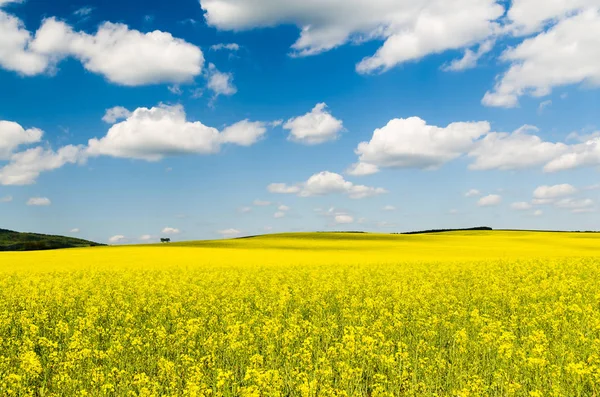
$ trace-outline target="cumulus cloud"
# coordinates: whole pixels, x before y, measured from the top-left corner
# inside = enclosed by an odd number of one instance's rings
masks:
[[[76,234],[80,232],[80,229],[78,228],[74,228],[70,230],[70,233]]]
[[[537,131],[537,128],[530,126],[524,126],[512,133],[503,133],[493,132],[488,134],[476,144],[474,148],[467,155],[474,158],[474,162],[468,168],[475,170],[488,170],[492,169],[509,170],[526,168],[543,164],[555,158],[568,150],[568,146],[562,143],[545,142],[538,136],[529,134],[528,131]]]
[[[247,207],[242,207],[237,210],[241,213],[248,213],[252,211],[252,209],[253,208],[245,206]]]
[[[152,235],[146,234],[139,237],[140,242],[141,241],[148,241],[153,239],[154,237]]]
[[[43,131],[36,128],[25,129],[19,124],[15,122],[0,120],[0,160],[7,160],[19,146],[35,143],[40,141],[43,135]]]
[[[1,7],[8,4],[13,3],[21,3],[25,0],[0,0],[0,7]]]
[[[219,44],[212,45],[210,48],[211,50],[216,51],[222,50],[237,51],[241,48],[239,45],[235,43],[217,43]]]
[[[93,11],[94,10],[93,7],[85,6],[83,7],[82,7],[73,12],[73,15],[80,17],[86,17],[90,15]]]
[[[479,196],[481,194],[479,190],[475,189],[470,189],[469,191],[465,193],[465,197],[472,197]]]
[[[279,211],[281,211],[285,212],[290,210],[290,207],[289,207],[285,205],[280,205],[278,208]]]
[[[356,176],[362,176],[371,175],[379,172],[379,168],[373,164],[364,163],[358,162],[360,163],[355,163],[350,166],[345,172],[349,175]]]
[[[352,216],[345,214],[339,214],[341,215],[336,215],[334,218],[335,223],[338,224],[349,224],[354,223],[354,219]]]
[[[32,35],[25,27],[21,20],[0,10],[0,50],[0,67],[4,69],[18,73],[25,76],[32,76],[42,73],[48,69],[49,60],[47,56],[38,53],[31,50],[30,46],[32,39]],[[4,4],[8,3],[4,0]]]
[[[45,197],[33,197],[28,200],[26,204],[29,206],[47,206],[51,205],[51,200]]]
[[[101,120],[109,124],[113,124],[120,120],[129,118],[133,114],[129,110],[121,106],[117,106],[106,110],[105,114]]]
[[[573,213],[593,212],[594,201],[588,198],[584,199],[564,198],[555,202],[555,207],[562,209],[566,209],[571,211]]]
[[[501,203],[502,199],[500,195],[491,194],[483,197],[478,200],[477,205],[481,207],[494,206],[498,205]]]
[[[270,206],[272,203],[269,201],[259,200],[257,199],[253,201],[253,205],[256,206]]]
[[[233,83],[233,73],[228,73],[220,72],[214,64],[210,63],[207,70],[207,87],[215,93],[215,95],[222,95],[229,96],[233,95],[237,93],[237,89]]]
[[[599,5],[597,0],[581,0],[559,1],[529,0],[513,0],[510,8],[507,13],[507,17],[510,22],[507,27],[509,31],[515,35],[525,35],[533,33],[543,29],[547,25],[549,21],[556,21],[572,15],[586,8]]]
[[[550,186],[546,185],[543,185],[536,188],[533,193],[534,198],[539,199],[554,199],[560,197],[568,196],[577,193],[577,189],[569,184],[561,184],[557,185]]]
[[[446,65],[441,68],[445,71],[452,71],[456,72],[474,68],[477,66],[477,62],[481,57],[489,52],[493,49],[495,42],[494,40],[488,40],[481,43],[476,52],[470,49],[466,49],[464,54],[462,58],[454,60],[447,65]]]
[[[551,28],[525,40],[514,48],[510,48],[502,54],[501,59],[510,63],[509,69],[502,75],[492,91],[487,91],[481,102],[488,106],[517,107],[519,98],[524,95],[539,97],[548,95],[554,87],[583,83],[594,86],[600,85],[600,9],[596,0],[594,6],[560,20]],[[531,0],[522,2],[521,5],[539,3],[535,12],[540,14],[539,18],[529,19],[530,23],[525,25],[525,30],[537,29],[539,24],[546,19],[548,13],[540,10],[546,9],[548,2],[541,3]],[[568,4],[582,4],[582,0],[571,2],[553,2],[549,12],[551,17],[563,14],[563,10],[571,11]],[[516,17],[518,11],[513,11],[513,17]],[[533,15],[533,10],[527,12]]]
[[[290,23],[298,26],[301,32],[299,37],[292,47],[294,56],[307,56],[327,51],[349,42],[359,43],[371,40],[385,40],[375,54],[362,60],[356,67],[360,73],[383,71],[407,61],[416,60],[429,54],[442,52],[448,49],[460,49],[485,40],[498,28],[495,20],[502,16],[504,9],[493,0],[434,0],[423,2],[406,2],[382,0],[367,1],[359,0],[328,0],[316,2],[308,2],[297,0],[275,2],[268,0],[203,0],[200,6],[204,9],[208,24],[223,30],[235,31]]]
[[[595,166],[600,165],[600,137],[595,136],[582,143],[571,145],[568,148],[564,153],[548,162],[544,167],[544,171],[549,172],[554,172],[576,168],[584,166]]]
[[[11,202],[13,201],[13,197],[11,196],[3,196],[5,197],[0,197],[0,203],[6,203]]]
[[[299,193],[301,189],[300,186],[288,185],[284,183],[271,183],[267,188],[270,193],[283,194],[292,194]]]
[[[69,145],[61,148],[57,151],[40,147],[33,148],[12,155],[8,164],[0,169],[0,184],[5,185],[26,185],[35,183],[36,180],[40,173],[57,169],[67,164],[83,163],[86,159],[85,150],[80,146]]]
[[[181,233],[180,232],[180,230],[176,228],[168,227],[164,227],[162,231],[163,234],[167,234],[172,235]]]
[[[237,229],[231,228],[228,229],[220,230],[217,232],[224,237],[233,237],[237,236],[241,234],[241,231]]]
[[[215,128],[206,126],[199,121],[193,122],[187,120],[185,111],[181,105],[168,106],[163,104],[149,109],[144,107],[135,109],[127,119],[111,126],[106,135],[100,139],[90,139],[88,143],[88,153],[93,156],[105,155],[116,157],[139,159],[150,161],[157,161],[167,156],[186,154],[211,154],[219,152],[222,143],[227,143],[248,146],[260,139],[266,131],[264,123],[245,120],[228,127],[221,133]]]
[[[552,100],[545,100],[540,103],[538,107],[538,113],[542,113],[546,108],[552,105]]]
[[[538,209],[539,210],[535,210],[532,215],[538,217],[536,216],[540,216],[543,215],[543,211]]]
[[[511,204],[511,208],[518,211],[527,210],[532,208],[532,206],[530,203],[526,202],[516,202]]]
[[[265,122],[252,122],[246,119],[225,128],[221,133],[221,142],[236,144],[242,146],[249,146],[254,144],[263,137],[267,130]]]
[[[327,141],[331,141],[337,139],[338,135],[343,129],[343,125],[342,121],[335,118],[326,110],[327,106],[325,103],[318,103],[309,113],[288,120],[282,127],[290,132],[288,139],[292,141],[310,145],[319,144]]]
[[[475,140],[490,131],[490,126],[488,122],[460,122],[452,123],[445,127],[440,127],[429,125],[419,117],[411,117],[406,119],[392,119],[386,126],[375,130],[370,142],[361,142],[355,151],[359,158],[359,163],[373,165],[379,167],[435,169],[447,162],[457,158],[473,147]]]
[[[108,239],[108,241],[110,244],[114,244],[123,243],[127,241],[127,238],[123,235],[114,235]]]
[[[120,85],[133,86],[161,83],[182,83],[190,81],[201,73],[204,62],[203,53],[198,47],[174,37],[169,33],[158,31],[144,33],[130,29],[125,24],[103,23],[93,35],[83,32],[76,31],[69,25],[52,17],[44,20],[34,36],[28,31],[21,20],[4,12],[0,11],[0,59],[0,67],[29,76],[54,71],[58,63],[65,58],[72,57],[79,60],[86,70],[102,75],[109,81]]]
[[[382,208],[384,212],[385,211],[395,211],[396,209],[396,207],[392,205],[387,205]]]
[[[279,211],[274,214],[274,218],[281,218],[285,217],[286,213],[282,211]]]
[[[332,194],[342,194],[346,195],[352,199],[359,199],[379,195],[387,192],[386,189],[370,187],[362,185],[356,185],[351,182],[345,180],[341,175],[327,171],[324,171],[313,175],[305,182],[298,183],[294,185],[288,185],[284,183],[278,183],[270,184],[267,189],[272,193],[291,194],[296,194],[301,197],[322,196]]]

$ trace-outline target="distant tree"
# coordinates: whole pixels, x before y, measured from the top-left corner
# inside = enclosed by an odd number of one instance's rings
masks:
[[[162,238],[160,239],[161,243],[169,243],[171,241],[170,238]]]

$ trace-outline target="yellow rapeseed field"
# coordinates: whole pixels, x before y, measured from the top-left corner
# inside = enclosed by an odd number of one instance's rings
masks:
[[[0,253],[0,396],[528,396],[600,396],[600,234],[505,232],[457,232],[425,235],[327,234],[288,234],[236,240],[148,246],[107,247],[24,253]]]

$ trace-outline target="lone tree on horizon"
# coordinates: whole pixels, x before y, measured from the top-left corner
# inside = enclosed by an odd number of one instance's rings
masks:
[[[170,238],[162,238],[160,239],[161,243],[169,243],[171,241]]]

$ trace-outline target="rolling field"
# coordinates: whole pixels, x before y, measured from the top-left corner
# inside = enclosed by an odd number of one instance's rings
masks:
[[[97,247],[52,251],[0,253],[0,396],[490,396],[600,396],[600,234],[515,232],[496,231],[403,235],[320,233],[275,235],[243,239],[125,247]]]

